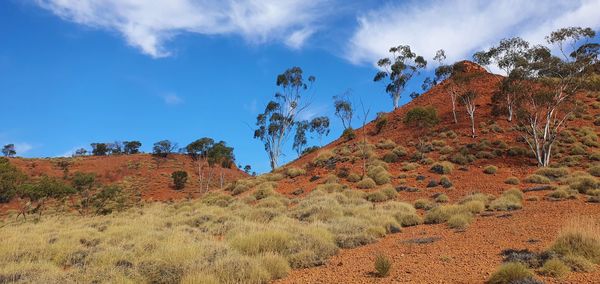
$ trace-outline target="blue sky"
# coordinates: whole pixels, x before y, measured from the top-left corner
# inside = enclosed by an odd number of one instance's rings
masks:
[[[301,66],[307,75],[316,76],[310,108],[304,116],[329,115],[333,122],[331,134],[323,142],[329,142],[341,134],[341,124],[333,115],[332,97],[351,88],[356,104],[361,98],[374,116],[375,112],[392,110],[392,103],[382,84],[371,81],[376,70],[372,64],[393,45],[410,44],[419,53],[430,59],[437,48],[445,48],[451,61],[470,57],[473,51],[487,47],[503,37],[519,35],[533,42],[541,42],[544,35],[558,27],[577,25],[600,28],[600,1],[496,1],[490,4],[485,1],[360,1],[324,0],[306,1],[178,0],[167,1],[115,0],[0,0],[0,94],[3,104],[0,114],[0,144],[15,143],[21,156],[30,157],[62,156],[93,142],[141,140],[147,152],[157,140],[169,139],[183,145],[206,135],[234,146],[238,163],[251,165],[259,172],[268,170],[268,161],[261,142],[252,138],[255,117],[277,90],[275,76],[291,66]],[[407,101],[408,94],[421,84],[416,81],[406,91],[403,102]],[[290,149],[283,158],[284,162],[295,158],[296,154]]]

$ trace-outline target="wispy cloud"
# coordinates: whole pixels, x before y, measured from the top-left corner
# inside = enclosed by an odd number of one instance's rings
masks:
[[[177,95],[173,93],[168,93],[163,95],[162,96],[163,100],[165,104],[170,105],[178,105],[183,103],[184,102],[182,98]]]
[[[349,49],[346,53],[346,58],[355,64],[373,63],[381,57],[386,56],[390,47],[402,44],[408,44],[418,53],[429,59],[434,55],[436,50],[441,48],[445,49],[450,61],[468,58],[476,50],[488,47],[504,37],[519,36],[536,43],[541,43],[546,35],[557,28],[569,26],[588,26],[594,28],[600,27],[600,18],[597,13],[600,9],[600,0],[574,0],[570,1],[548,0],[534,0],[530,1],[512,0],[487,1],[469,0],[441,1],[418,1],[412,0],[397,4],[390,4],[364,14],[358,17],[358,27],[350,40]]]
[[[24,142],[8,142],[2,141],[4,142],[0,142],[0,148],[8,144],[14,144],[17,155],[22,156],[20,155],[26,154],[31,151],[35,147],[32,144]]]
[[[253,43],[262,43],[274,40],[282,42],[294,48],[301,47],[312,33],[313,27],[323,15],[332,0],[289,0],[285,1],[277,0],[171,0],[167,1],[153,0],[35,0],[38,5],[69,21],[96,28],[118,31],[129,44],[140,49],[144,53],[156,58],[168,56],[172,53],[163,45],[179,33],[186,32],[207,35],[238,35]]]

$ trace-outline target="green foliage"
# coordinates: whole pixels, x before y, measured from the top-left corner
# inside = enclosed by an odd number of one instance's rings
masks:
[[[392,264],[391,260],[387,257],[381,254],[380,254],[376,256],[374,265],[376,273],[378,277],[386,277],[388,276],[392,266]]]
[[[97,156],[102,156],[107,155],[107,154],[109,150],[108,145],[105,143],[93,143],[91,144],[92,150],[92,155]]]
[[[528,176],[523,180],[528,183],[539,184],[548,184],[551,182],[550,179],[544,176],[536,174],[533,174]]]
[[[2,154],[6,157],[13,157],[16,155],[16,151],[15,146],[14,144],[6,144],[8,145],[4,145],[2,149]]]
[[[124,147],[123,149],[123,153],[127,155],[137,154],[139,153],[139,149],[142,145],[143,144],[139,141],[124,141],[123,143]]]
[[[495,272],[490,277],[487,282],[489,284],[501,284],[520,283],[517,281],[525,281],[529,279],[533,278],[533,273],[523,264],[519,262],[510,262],[505,264],[504,264]]]
[[[206,158],[208,154],[210,148],[212,148],[214,144],[214,140],[211,138],[207,137],[203,137],[192,142],[185,147],[186,153],[192,157],[193,159],[197,159],[198,157],[202,158]]]
[[[504,181],[507,184],[514,185],[518,185],[520,182],[518,178],[513,176],[508,178]]]
[[[382,130],[388,123],[388,119],[387,114],[383,113],[379,113],[375,121],[375,134],[379,134]]]
[[[452,163],[443,161],[445,162],[443,162],[435,163],[430,169],[431,172],[439,174],[450,174],[452,171],[454,167]]]
[[[357,187],[361,189],[369,189],[373,188],[377,185],[374,180],[368,177],[366,177],[357,183]]]
[[[407,112],[404,118],[404,123],[413,127],[422,128],[429,128],[434,126],[438,124],[439,120],[436,109],[432,107],[415,107]]]
[[[152,154],[158,157],[166,157],[174,151],[177,147],[177,145],[168,140],[163,140],[153,144],[153,150]]]
[[[342,134],[341,137],[347,141],[349,141],[357,137],[356,136],[354,129],[351,127],[349,127],[345,129]]]
[[[286,169],[286,175],[291,178],[294,178],[298,176],[306,174],[306,170],[305,170],[301,168],[291,167]]]
[[[563,177],[567,176],[569,173],[569,169],[563,167],[559,168],[555,168],[545,167],[543,168],[537,169],[535,173],[538,175],[544,176],[553,180],[556,180]]]
[[[186,183],[187,183],[188,175],[186,171],[182,171],[180,170],[178,171],[174,171],[171,176],[172,177],[175,188],[175,189],[180,190],[184,188]]]
[[[486,174],[494,174],[496,173],[498,169],[497,167],[492,165],[489,165],[485,167],[483,171]]]
[[[15,166],[10,163],[9,159],[0,156],[0,203],[6,203],[10,201],[15,195],[19,184],[25,180],[26,176],[18,170]]]
[[[558,278],[565,276],[566,274],[570,272],[570,268],[564,262],[559,259],[555,258],[553,258],[545,262],[540,271],[542,275]]]

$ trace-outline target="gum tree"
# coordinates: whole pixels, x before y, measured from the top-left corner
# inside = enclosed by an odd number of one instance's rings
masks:
[[[514,38],[502,39],[497,46],[492,47],[486,51],[481,51],[474,54],[473,59],[479,64],[487,68],[492,64],[496,65],[503,73],[504,77],[498,78],[501,84],[500,90],[492,97],[493,106],[503,105],[506,109],[508,115],[507,119],[509,122],[513,120],[515,106],[518,100],[516,88],[520,88],[523,81],[510,75],[517,66],[520,61],[524,60],[525,55],[530,46],[528,42],[519,37],[512,37]],[[504,101],[503,104],[499,102]]]
[[[319,141],[319,146],[323,145],[322,144],[322,139],[323,135],[327,136],[329,134],[330,130],[330,121],[328,117],[326,116],[320,116],[322,117],[317,117],[312,119],[310,123],[310,131],[317,134]]]
[[[406,45],[401,45],[399,46],[390,48],[389,52],[392,53],[390,57],[380,59],[377,63],[378,67],[380,67],[382,71],[377,72],[374,78],[375,82],[383,81],[387,81],[386,92],[392,97],[394,109],[399,108],[399,101],[407,83],[412,79],[414,75],[419,74],[419,70],[425,68],[428,62],[422,57],[411,51],[410,46]]]
[[[2,152],[5,157],[13,157],[16,155],[16,151],[15,146],[14,144],[6,144],[8,145],[4,145],[2,149]]]
[[[351,128],[351,124],[354,112],[353,106],[350,100],[350,91],[346,91],[346,92],[338,96],[334,96],[333,99],[334,99],[335,115],[341,120],[344,130]]]
[[[467,91],[459,97],[460,101],[464,105],[468,115],[471,123],[472,137],[472,138],[476,138],[475,121],[475,117],[476,105],[475,101],[477,97],[477,93],[473,91],[469,90],[470,91]]]
[[[524,97],[518,108],[519,129],[522,133],[524,139],[533,153],[539,166],[544,167],[550,164],[554,142],[564,128],[568,118],[574,109],[574,96],[581,89],[587,69],[598,62],[598,43],[588,43],[595,36],[595,32],[589,28],[571,27],[557,30],[546,37],[547,43],[555,47],[560,54],[556,56],[552,54],[550,48],[543,46],[534,46],[528,50],[523,60],[519,62],[514,72],[520,74],[524,80],[528,80],[532,86],[523,93]]]
[[[298,115],[309,105],[303,101],[303,97],[315,80],[315,76],[304,77],[301,67],[292,67],[281,74],[277,76],[276,84],[280,88],[280,92],[276,93],[274,99],[268,103],[263,113],[257,116],[256,128],[254,134],[254,138],[262,141],[266,152],[267,152],[271,168],[274,169],[278,167],[279,159],[283,153],[284,146],[296,122]]]

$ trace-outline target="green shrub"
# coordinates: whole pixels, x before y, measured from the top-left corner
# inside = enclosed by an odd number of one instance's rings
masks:
[[[396,147],[396,143],[390,139],[380,140],[376,145],[377,148],[382,149],[390,150],[395,148]]]
[[[379,134],[384,127],[388,124],[388,115],[384,113],[378,113],[377,117],[375,120],[375,134]]]
[[[449,201],[449,197],[448,196],[444,194],[439,194],[441,195],[438,195],[435,199],[436,202],[441,203],[447,203]]]
[[[354,182],[352,183],[357,182],[361,180],[360,174],[359,176],[357,173],[350,173],[347,178],[347,180],[350,182]]]
[[[568,168],[560,167],[562,168],[551,168],[547,167],[543,168],[537,169],[535,173],[538,175],[544,176],[553,180],[555,180],[568,175],[570,173],[569,172]]]
[[[368,194],[367,193],[366,199],[371,202],[381,202],[389,200],[388,196],[382,192],[380,191],[376,191]]]
[[[469,214],[455,214],[457,215],[453,215],[448,219],[447,223],[449,227],[449,228],[461,230],[466,229],[469,225],[472,220],[472,216]]]
[[[578,144],[576,144],[570,148],[570,154],[573,155],[586,155],[587,153],[587,152],[583,146],[584,145]]]
[[[465,208],[470,212],[473,213],[480,213],[485,210],[485,204],[483,201],[477,200],[471,200],[460,204]]]
[[[431,172],[439,174],[450,174],[452,171],[454,167],[452,163],[448,162],[438,162],[440,163],[435,163],[430,169]]]
[[[258,255],[264,253],[277,253],[282,254],[287,252],[291,247],[293,240],[293,235],[287,232],[279,230],[264,230],[266,231],[254,232],[252,233],[248,232],[241,234],[239,234],[229,240],[230,245],[237,250],[246,255]]]
[[[489,165],[485,167],[483,171],[486,174],[494,174],[496,173],[498,169],[497,167],[492,165]]]
[[[434,224],[443,223],[447,221],[451,216],[459,214],[469,214],[468,209],[460,205],[443,205],[433,208],[427,212],[424,219],[424,223],[429,224]]]
[[[418,214],[414,213],[406,213],[400,212],[395,215],[396,220],[400,223],[402,227],[406,227],[419,225],[423,223],[422,219]]]
[[[548,184],[551,182],[550,179],[544,176],[536,174],[533,174],[528,176],[523,180],[528,183],[539,184]]]
[[[345,129],[342,134],[341,137],[347,141],[353,140],[356,136],[355,131],[350,127],[349,127]]]
[[[476,158],[481,159],[492,159],[496,157],[497,156],[493,153],[488,151],[480,151],[475,154]]]
[[[286,277],[290,271],[290,267],[288,262],[286,258],[280,255],[273,253],[265,253],[258,258],[259,263],[260,263],[262,268],[266,270],[270,276],[270,279],[280,279]]]
[[[563,262],[560,259],[554,258],[551,259],[545,262],[540,271],[542,275],[559,278],[564,276],[568,273],[570,272],[570,268]]]
[[[450,156],[449,160],[453,163],[461,165],[466,165],[474,161],[475,159],[476,158],[472,155],[460,153],[456,153],[451,156]]]
[[[388,152],[382,157],[383,161],[387,162],[388,163],[394,163],[398,161],[399,160],[399,156],[394,153],[395,152],[389,151],[391,152]]]
[[[229,257],[224,257],[219,259],[211,266],[213,273],[219,281],[219,283],[267,283],[270,279],[269,272],[264,269],[257,260],[247,256],[231,256]],[[171,283],[179,283],[177,282],[168,282]]]
[[[442,187],[447,188],[451,188],[453,185],[451,181],[450,181],[448,177],[444,176],[443,175],[440,179],[439,183]]]
[[[298,176],[306,174],[306,170],[305,170],[301,168],[291,167],[286,169],[286,175],[291,178],[294,178]]]
[[[377,255],[374,264],[375,270],[378,277],[386,277],[388,276],[391,269],[392,264],[391,260],[387,257],[383,255],[379,254],[381,255]]]
[[[172,177],[175,188],[175,189],[180,190],[184,188],[186,183],[187,183],[188,176],[187,172],[183,171],[176,171],[172,173],[171,177]]]
[[[565,199],[569,197],[570,196],[568,192],[566,190],[562,189],[557,189],[548,194],[548,197],[555,199]]]
[[[453,152],[454,150],[454,148],[450,146],[445,146],[441,148],[440,147],[439,153],[443,155],[447,155]]]
[[[593,271],[595,267],[594,264],[584,257],[583,256],[575,255],[568,255],[563,257],[563,260],[566,265],[573,271],[578,272],[589,272]]]
[[[396,156],[401,157],[406,156],[407,152],[407,151],[404,147],[400,146],[396,146],[392,151]]]
[[[375,187],[376,185],[375,181],[372,179],[368,177],[366,177],[357,183],[357,187],[361,189],[370,189]]]
[[[592,176],[599,177],[600,177],[600,165],[595,165],[588,168],[588,174],[589,172]]]
[[[390,182],[390,175],[387,171],[383,166],[375,165],[377,166],[370,166],[368,170],[368,176],[374,180],[377,185],[381,185],[386,184]]]
[[[403,163],[402,168],[400,168],[404,171],[412,171],[418,168],[419,166],[419,164],[415,163]]]
[[[321,150],[313,160],[313,163],[318,166],[324,166],[326,162],[335,157],[335,155],[332,151],[328,150],[323,150],[322,152]]]
[[[559,255],[566,256],[579,256],[584,258],[595,264],[600,264],[600,230],[595,220],[588,221],[579,221],[563,229],[550,248],[550,251],[552,251]]]
[[[525,148],[519,147],[513,147],[508,149],[507,154],[514,157],[517,156],[527,156],[529,152],[530,151]]]
[[[504,181],[506,184],[517,185],[520,183],[520,182],[518,178],[513,176],[508,178]]]
[[[514,210],[522,208],[523,193],[516,189],[512,189],[506,191],[499,197],[495,199],[490,203],[489,207],[491,210],[502,211]]]
[[[600,152],[595,152],[591,154],[590,153],[589,159],[593,161],[600,161]]]
[[[415,201],[414,206],[417,209],[425,209],[427,210],[433,208],[433,203],[430,201],[426,199],[419,199]]]
[[[173,263],[170,263],[166,261],[155,260],[153,261],[144,261],[139,264],[137,268],[139,273],[146,279],[148,283],[164,284],[173,283],[179,283],[182,277],[184,272],[183,268]]]
[[[598,189],[600,189],[600,181],[596,178],[592,176],[586,175],[578,175],[580,176],[575,176],[568,179],[567,182],[570,188],[584,194],[591,190]]]
[[[410,125],[414,127],[421,128],[428,128],[433,126],[439,123],[439,120],[436,109],[432,107],[415,107],[407,112],[403,120],[405,124]]]
[[[527,269],[525,265],[519,262],[511,262],[504,264],[495,272],[491,276],[486,283],[493,284],[504,284],[519,283],[519,281],[524,281],[533,278],[533,273]]]

